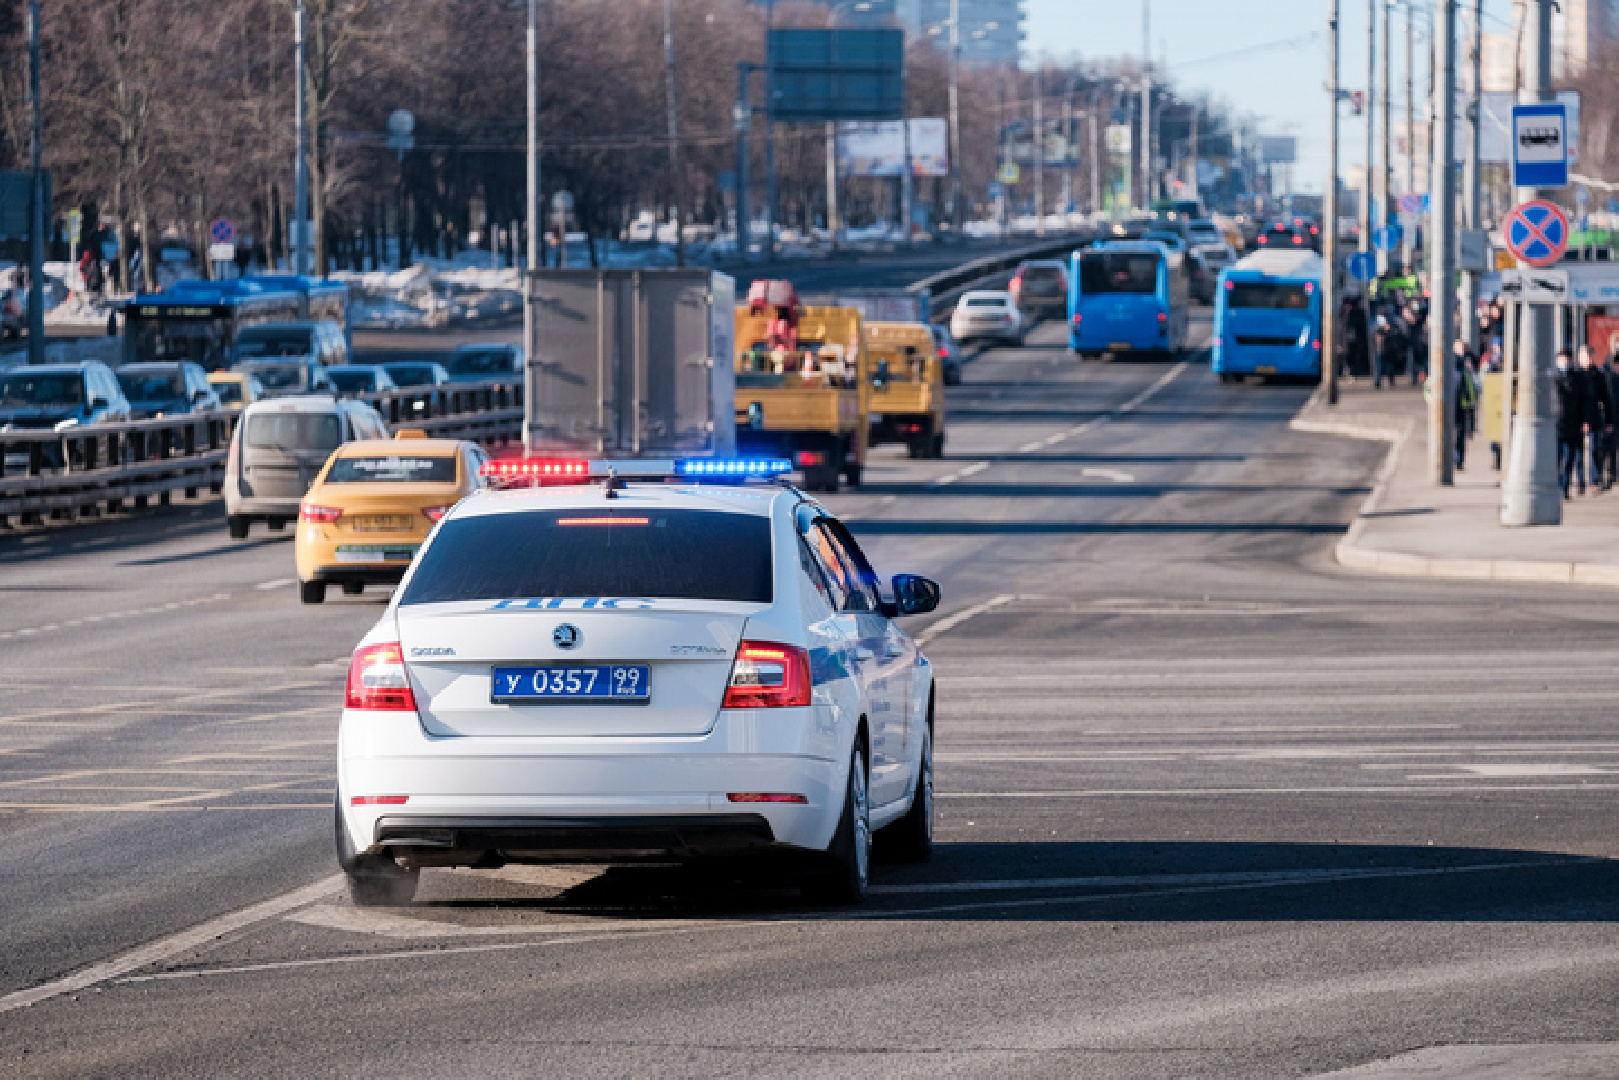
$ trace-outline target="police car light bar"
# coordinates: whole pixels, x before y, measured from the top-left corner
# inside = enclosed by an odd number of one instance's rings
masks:
[[[768,478],[783,475],[793,470],[792,461],[782,458],[736,459],[709,458],[705,459],[686,459],[675,462],[676,474],[683,477],[698,478],[740,478],[757,477]]]
[[[481,469],[482,476],[504,480],[538,479],[567,480],[585,480],[590,474],[590,461],[576,459],[522,458],[485,461]]]
[[[793,463],[785,458],[716,458],[599,460],[544,458],[515,458],[487,461],[482,468],[482,474],[493,481],[524,482],[578,483],[593,479],[657,480],[686,479],[740,480],[752,478],[772,478],[793,472]]]

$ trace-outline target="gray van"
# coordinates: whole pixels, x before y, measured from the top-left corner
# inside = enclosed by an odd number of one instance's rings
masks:
[[[235,539],[246,538],[252,521],[265,521],[271,530],[278,530],[297,517],[300,502],[331,453],[346,442],[362,439],[385,439],[390,436],[379,412],[362,401],[319,395],[264,400],[247,406],[230,444],[223,487],[226,503],[229,535]]]

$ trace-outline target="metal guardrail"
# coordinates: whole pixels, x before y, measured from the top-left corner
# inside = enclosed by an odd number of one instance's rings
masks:
[[[9,525],[13,516],[30,525],[46,513],[58,518],[96,517],[146,507],[155,496],[161,506],[169,503],[177,490],[194,499],[204,486],[215,494],[221,490],[230,440],[241,415],[236,411],[212,411],[156,419],[49,430],[0,431],[0,526]],[[492,446],[521,438],[524,414],[522,382],[497,381],[357,395],[377,409],[392,428],[419,428],[431,436],[470,439]]]
[[[1111,231],[1092,229],[1073,233],[1014,251],[992,255],[968,262],[912,284],[909,289],[914,292],[928,291],[931,295],[934,319],[947,318],[949,310],[962,293],[986,279],[1013,270],[1026,259],[1050,258],[1066,254],[1099,238],[1113,235]]]

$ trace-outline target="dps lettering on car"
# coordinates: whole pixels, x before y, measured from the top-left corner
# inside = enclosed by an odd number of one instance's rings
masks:
[[[647,610],[655,607],[655,601],[642,598],[544,598],[538,599],[508,599],[499,601],[490,607],[488,611],[513,610],[588,610],[597,609],[620,610]]]

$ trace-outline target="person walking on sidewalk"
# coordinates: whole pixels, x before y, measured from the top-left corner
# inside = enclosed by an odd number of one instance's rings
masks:
[[[1581,384],[1581,396],[1583,407],[1583,424],[1585,436],[1585,463],[1589,486],[1593,493],[1605,489],[1603,465],[1615,418],[1615,405],[1605,373],[1593,364],[1593,355],[1588,345],[1580,345],[1578,352],[1578,369],[1574,374]]]
[[[1555,383],[1559,410],[1557,423],[1559,474],[1564,500],[1571,497],[1571,485],[1577,485],[1580,495],[1584,496],[1586,484],[1583,464],[1585,427],[1584,423],[1585,407],[1582,394],[1583,384],[1570,368],[1572,357],[1566,348],[1557,353]]]
[[[1455,401],[1455,442],[1456,464],[1457,468],[1464,468],[1467,442],[1476,431],[1475,421],[1479,392],[1472,352],[1460,338],[1454,344],[1456,370]]]
[[[1398,317],[1391,318],[1386,314],[1379,314],[1373,342],[1377,366],[1373,389],[1380,389],[1386,377],[1392,389],[1403,364],[1408,346]]]

